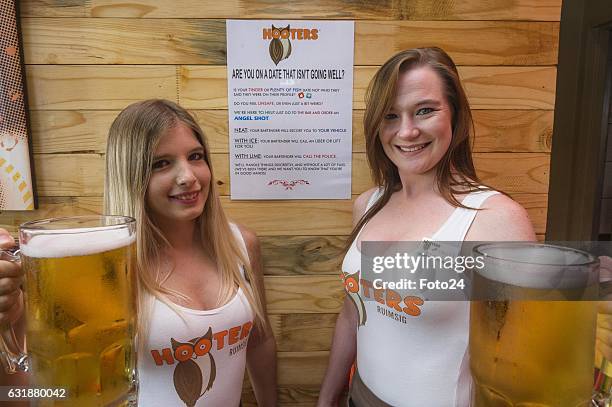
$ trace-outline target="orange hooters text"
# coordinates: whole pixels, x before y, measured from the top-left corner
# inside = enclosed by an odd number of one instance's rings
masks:
[[[185,344],[177,347],[174,351],[170,348],[164,348],[160,351],[156,350],[151,350],[152,356],[157,366],[162,365],[164,361],[169,365],[173,365],[175,361],[182,362],[192,358],[194,354],[199,357],[208,354],[213,347],[213,341],[217,350],[221,350],[227,345],[231,346],[248,337],[254,323],[250,321],[240,326],[236,326],[229,329],[213,333],[212,339],[202,337],[194,344]]]
[[[387,306],[388,307],[411,316],[418,316],[422,313],[420,307],[424,304],[424,300],[417,296],[407,296],[403,298],[400,294],[393,290],[389,289],[375,289],[372,282],[364,279],[360,279],[361,291],[363,296],[367,298],[372,298],[379,303]]]
[[[279,39],[304,40],[318,40],[318,29],[296,28],[292,28],[288,30],[284,30],[269,28],[263,28],[263,40]]]

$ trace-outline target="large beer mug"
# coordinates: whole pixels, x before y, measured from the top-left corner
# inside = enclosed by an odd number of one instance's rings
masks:
[[[538,243],[495,243],[475,246],[474,255],[484,257],[484,268],[475,271],[473,285],[478,295],[471,303],[469,344],[471,370],[474,383],[471,403],[472,407],[511,406],[566,407],[590,406],[593,386],[595,336],[599,277],[599,261],[595,256],[580,250]]]
[[[77,216],[36,221],[22,224],[19,229],[21,264],[25,272],[26,332],[27,355],[12,355],[20,370],[30,370],[30,387],[65,389],[67,398],[55,398],[50,404],[81,406],[136,405],[137,393],[137,382],[135,366],[135,274],[136,255],[134,218],[120,216]]]

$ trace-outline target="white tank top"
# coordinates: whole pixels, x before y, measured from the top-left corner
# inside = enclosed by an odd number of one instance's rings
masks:
[[[167,305],[158,299],[154,300],[150,325],[150,333],[145,343],[144,351],[138,355],[139,393],[138,405],[142,407],[163,406],[183,406],[190,405],[212,407],[239,407],[246,363],[246,349],[250,333],[253,326],[254,314],[243,291],[239,289],[233,298],[226,304],[216,309],[203,311],[175,305],[182,315],[183,319]],[[241,234],[235,225],[231,225],[236,238],[246,250]]]
[[[359,290],[353,294],[347,291],[349,297],[357,307],[361,320],[366,322],[357,328],[357,367],[364,384],[381,400],[393,406],[464,407],[468,405],[471,382],[467,352],[469,321],[469,301],[424,301],[416,296],[401,304],[402,311],[378,302],[364,299],[366,295],[372,299],[371,282],[365,282],[359,278]],[[476,215],[476,210],[458,207],[439,230],[428,239],[439,241],[463,241]],[[354,240],[343,261],[342,270],[345,275],[360,273],[361,255],[357,246],[358,235]],[[500,192],[488,190],[470,192],[461,203],[471,208],[479,208],[487,198]],[[368,209],[383,195],[380,187],[368,201]]]

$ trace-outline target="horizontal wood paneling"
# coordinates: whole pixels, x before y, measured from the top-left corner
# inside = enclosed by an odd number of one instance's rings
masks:
[[[19,0],[19,8],[21,17],[35,16],[46,17],[84,17],[88,15],[88,12],[90,0],[72,0],[68,1],[46,0]]]
[[[320,385],[326,368],[329,355],[330,352],[322,351],[316,352],[280,352],[278,355],[278,384],[282,386],[289,386],[302,385],[313,386]]]
[[[268,240],[267,249],[270,253],[270,261],[274,268],[271,274],[280,275],[288,274],[294,267],[301,274],[316,274],[322,271],[323,264],[335,264],[330,252],[339,249],[340,241],[334,241],[328,246],[324,246],[326,254],[321,258],[315,250],[315,259],[304,259],[304,250],[323,243],[307,236],[329,236],[338,237],[347,235],[351,232],[352,201],[346,200],[333,201],[317,200],[291,201],[232,201],[227,197],[222,197],[222,203],[228,214],[234,221],[245,224],[254,230],[261,236],[274,236],[281,240],[291,236],[305,236],[302,241],[298,239],[289,243],[286,249],[275,249],[280,243],[273,240]],[[5,228],[14,233],[18,224],[23,222],[42,218],[88,214],[98,214],[102,212],[102,196],[78,197],[46,197],[42,196],[38,210],[30,211],[0,212],[0,227]],[[525,207],[537,233],[542,234],[545,230],[547,203],[547,194],[512,194],[513,199]],[[330,271],[335,274],[336,267]],[[273,260],[280,257],[282,260]]]
[[[320,351],[330,351],[333,332],[338,314],[333,313],[329,314],[322,313],[320,314],[279,314],[270,316],[270,321],[277,343],[277,350],[281,352]],[[337,283],[342,284],[339,278]]]
[[[538,109],[549,110],[554,107],[556,67],[485,67],[465,66],[458,69],[470,101],[471,107],[475,109]],[[226,72],[225,67],[195,66],[183,66],[181,70],[180,87],[180,103],[189,109],[227,109],[227,91],[225,82]],[[373,67],[355,67],[354,74],[354,86],[353,105],[354,109],[364,109],[363,98],[367,87],[377,68]]]
[[[64,111],[51,111],[30,110],[30,120],[32,136],[32,146],[35,154],[70,153],[76,152],[99,153],[104,153],[106,149],[106,142],[109,128],[112,122],[119,112],[118,110],[110,111],[88,111],[84,110]]]
[[[549,154],[507,153],[477,153],[473,155],[477,172],[482,182],[495,188],[508,193],[547,193],[548,189],[550,158]]]
[[[265,236],[261,239],[262,253],[266,253],[263,259],[265,274],[270,275],[322,274],[335,274],[339,273],[342,259],[341,255],[348,236]]]
[[[473,152],[551,152],[553,114],[553,111],[545,110],[472,110],[475,129],[475,137],[472,148]],[[364,110],[354,110],[353,119],[353,152],[366,152],[365,141],[363,134],[363,118]]]
[[[80,65],[29,65],[26,70],[28,83],[30,108],[36,110],[88,109],[122,109],[128,104],[141,99],[158,97],[176,100],[177,96],[175,85],[179,84],[179,102],[185,107],[191,109],[227,109],[227,91],[226,68],[222,66],[187,66],[177,67],[154,65],[147,66],[119,65],[102,66]],[[554,105],[556,67],[479,67],[458,67],[473,109],[552,109]],[[363,98],[365,90],[376,69],[372,67],[355,67],[353,108],[364,109]]]
[[[266,275],[327,274],[336,274],[340,269],[344,247],[348,236],[344,235],[338,236],[322,236],[283,235],[279,236],[261,236],[262,251],[264,255],[264,266]],[[512,197],[526,209],[535,229],[537,234],[543,234],[545,230],[546,215],[548,202],[546,194],[516,194]],[[257,212],[257,207],[264,207],[253,202],[253,212]]]
[[[352,213],[352,203],[348,201],[335,201],[337,205],[327,205],[320,201],[299,202],[293,211],[291,204],[283,205],[279,202],[269,203],[258,201],[250,201],[248,207],[236,201],[224,201],[225,207],[233,218],[254,228],[258,234],[267,236],[280,235],[278,239],[283,239],[285,235],[299,236],[312,234],[321,235],[348,235],[352,228],[346,220],[350,218]],[[525,208],[537,234],[545,233],[547,207],[548,203],[546,194],[517,194],[510,195]],[[300,257],[302,252],[293,252],[289,250],[283,253],[289,257],[283,261],[293,263],[300,271]],[[282,210],[285,217],[279,217],[276,212],[268,214],[264,212]],[[270,256],[281,256],[280,252],[270,251]],[[312,272],[312,269],[301,269],[305,272]],[[336,222],[337,216],[340,221],[341,226]],[[307,244],[314,243],[305,238]],[[296,253],[292,259],[290,253]],[[308,218],[308,223],[302,220]],[[241,207],[240,211],[234,210]]]
[[[131,103],[150,98],[164,98],[176,101],[176,68],[172,66],[109,66],[29,65],[26,68],[29,108],[34,109],[122,109]]]
[[[104,157],[100,154],[36,154],[35,161],[38,177],[37,183],[40,194],[44,196],[86,196],[103,194],[104,166]],[[549,155],[544,153],[475,153],[474,158],[477,172],[484,183],[509,193],[547,193],[548,187]],[[370,172],[364,153],[354,153],[352,163],[352,194],[362,193],[373,186],[370,176]],[[211,157],[217,184],[222,195],[229,195],[230,188],[229,167],[229,158],[227,154],[215,153]]]
[[[225,197],[221,200],[229,216],[237,222],[246,224],[260,235],[265,236],[300,235],[312,235],[329,236],[346,235],[350,233],[352,214],[352,202],[348,200],[341,200],[333,201],[329,200],[257,201],[232,201]]]
[[[344,292],[343,285],[338,275],[334,276],[266,276],[265,281],[267,308],[268,314],[309,313],[336,313],[340,311],[344,297]]]
[[[278,352],[277,356],[279,405],[294,405],[301,406],[311,405],[313,397],[316,402],[316,396],[320,388],[320,384],[326,369],[329,356],[329,352],[325,351],[305,351],[301,352]],[[247,377],[245,377],[243,388],[244,391],[243,395],[248,394],[246,400],[243,398],[243,405],[257,405],[255,404],[249,404],[249,400],[255,401],[252,392],[252,387]],[[300,380],[300,374],[309,376]]]
[[[109,126],[120,111],[76,110],[71,111],[33,110],[31,114],[34,153],[62,153],[81,152],[104,153],[106,146],[106,140]],[[552,135],[553,112],[544,110],[473,110],[476,133],[473,148],[473,152],[550,152]],[[193,110],[193,114],[207,136],[211,153],[227,153],[229,148],[228,143],[228,121],[227,110]],[[354,152],[365,152],[365,141],[363,135],[363,110],[353,110],[353,128],[352,147]]]
[[[55,155],[34,155],[34,161],[37,177],[37,187],[38,193],[42,196],[102,196],[104,188],[104,181],[105,159],[102,154],[59,154]]]
[[[333,201],[323,200],[287,201],[230,201],[228,197],[222,197],[221,201],[229,216],[237,222],[245,224],[262,236],[293,235],[316,235],[327,236],[346,235],[350,232],[352,204],[350,200]],[[82,197],[75,196],[65,197],[47,197],[41,196],[39,209],[34,211],[6,211],[0,213],[0,226],[14,233],[18,224],[31,220],[52,217],[102,213],[102,196]],[[308,222],[303,221],[308,218]]]
[[[472,109],[554,109],[554,99],[556,87],[556,67],[546,67],[542,68],[534,67],[492,67],[485,72],[482,67],[459,67],[458,70]]]
[[[226,29],[224,20],[186,19],[179,20],[173,19],[164,20],[160,25],[159,19],[75,18],[22,18],[25,63],[30,64],[191,64],[224,65],[226,61]]]
[[[344,235],[338,236],[293,236],[283,235],[279,236],[261,236],[262,251],[265,255],[264,260],[265,274],[270,275],[336,274],[341,267],[342,255],[348,236]],[[547,194],[517,194],[512,197],[519,202],[526,210],[533,224],[536,233],[543,234],[545,230],[547,207]]]
[[[72,153],[77,152],[104,153],[106,149],[106,142],[110,125],[120,112],[119,110],[63,110],[59,111],[53,110],[32,110],[30,114],[34,152],[47,154],[58,153]],[[228,118],[226,110],[200,110],[192,112],[206,134],[210,151],[216,153],[228,153]]]
[[[547,193],[548,189],[549,167],[550,158],[548,154],[530,153],[474,153],[473,157],[477,173],[483,183],[508,193]],[[373,186],[370,176],[370,171],[367,163],[365,154],[355,153],[353,157],[352,190],[354,194],[362,193]]]
[[[32,211],[0,211],[0,227],[5,229],[15,236],[17,235],[17,227],[22,223],[33,220],[55,217],[61,217],[77,215],[101,214],[102,210],[102,197],[98,196],[86,197],[47,197],[39,196],[39,209]]]
[[[157,19],[93,18],[23,18],[22,22],[25,58],[26,64],[191,64],[226,65],[226,33],[225,20],[185,19],[166,19],[162,25]],[[411,21],[358,21],[355,25],[355,65],[380,65],[398,51],[414,47],[435,45],[444,48],[458,65],[554,65],[557,61],[559,24],[555,22]]]
[[[457,65],[553,65],[557,63],[558,41],[559,26],[555,23],[499,22],[465,21],[459,22],[450,21],[378,22],[356,22],[355,27],[355,65],[381,65],[397,52],[411,48],[436,45],[449,53]]]
[[[472,110],[475,127],[475,139],[473,147],[473,152],[551,152],[552,138],[553,111],[537,110]]]
[[[72,0],[68,1],[46,0],[20,0],[20,7],[23,16],[52,17],[121,17],[140,18],[144,17],[157,18],[200,18],[305,19],[356,19],[389,20],[515,20],[560,21],[561,0],[489,0],[485,2],[477,0],[450,1],[433,3],[429,0],[364,0],[357,2],[350,0],[296,0],[289,2],[271,2],[267,0],[227,0],[222,2],[211,0],[181,0],[180,5],[162,0],[132,0],[128,1],[106,0]]]

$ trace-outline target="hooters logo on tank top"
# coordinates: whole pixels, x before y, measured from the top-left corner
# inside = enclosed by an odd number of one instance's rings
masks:
[[[194,406],[199,399],[212,389],[217,375],[217,367],[213,353],[229,348],[229,356],[235,355],[246,347],[253,323],[249,321],[239,326],[213,333],[212,328],[200,337],[193,338],[184,342],[170,338],[170,347],[159,350],[151,350],[151,356],[156,366],[171,365],[176,364],[173,375],[173,382],[176,393],[186,406]]]
[[[351,274],[343,272],[341,276],[348,297],[356,307],[358,314],[358,326],[364,326],[367,322],[367,312],[364,303],[364,299],[374,300],[383,306],[377,306],[378,312],[399,322],[405,323],[407,317],[418,317],[421,313],[421,308],[424,303],[423,298],[416,296],[407,296],[403,297],[395,291],[390,289],[378,289],[374,287],[372,282],[366,279],[360,278],[360,270],[355,273]]]

